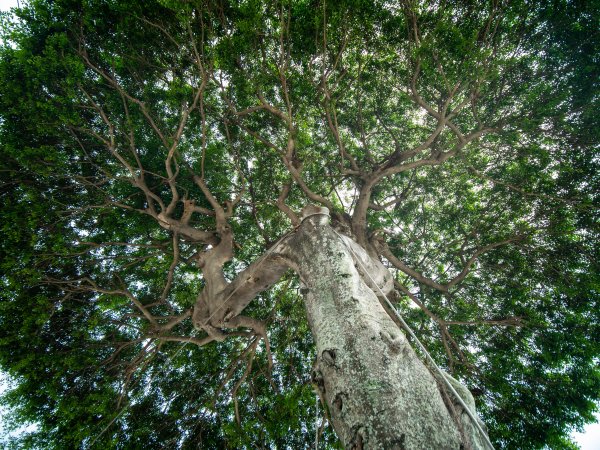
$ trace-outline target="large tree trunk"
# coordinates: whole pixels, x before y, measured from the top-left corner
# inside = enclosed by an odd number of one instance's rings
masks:
[[[333,426],[346,449],[474,449],[485,448],[465,413],[457,408],[452,414],[444,401],[436,380],[417,356],[398,327],[382,307],[376,294],[359,273],[355,252],[349,250],[348,243],[328,225],[328,215],[316,215],[304,220],[292,239],[288,239],[285,252],[301,279],[309,323],[316,343],[317,356],[313,376],[322,398],[326,402]]]

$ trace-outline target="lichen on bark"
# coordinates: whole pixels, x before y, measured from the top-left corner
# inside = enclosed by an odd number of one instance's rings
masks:
[[[346,449],[442,449],[483,448],[475,428],[468,425],[464,419],[456,420],[446,405],[435,378],[417,356],[402,332],[381,305],[372,282],[367,283],[357,268],[366,266],[355,261],[357,252],[350,250],[349,238],[338,235],[328,224],[328,217],[326,212],[306,217],[294,235],[288,239],[282,252],[299,275],[302,283],[308,320],[315,340],[317,357],[313,373],[313,380],[330,413],[330,420]],[[380,272],[375,279],[380,289],[389,290],[389,281]],[[377,261],[370,264],[375,272],[381,264]]]

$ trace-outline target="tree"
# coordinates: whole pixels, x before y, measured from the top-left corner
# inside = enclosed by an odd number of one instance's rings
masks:
[[[38,428],[13,442],[28,448],[302,448],[317,440],[321,448],[487,448],[471,414],[476,403],[493,443],[500,448],[575,448],[567,436],[570,430],[592,420],[600,393],[597,220],[598,164],[598,6],[589,2],[503,2],[333,1],[231,2],[215,0],[149,2],[64,0],[31,2],[16,12],[18,20],[3,16],[4,44],[0,58],[2,170],[2,283],[0,363],[16,383],[4,397],[16,424],[34,422]],[[420,351],[416,336],[451,377],[439,373]],[[468,401],[467,409],[449,389],[450,384]]]

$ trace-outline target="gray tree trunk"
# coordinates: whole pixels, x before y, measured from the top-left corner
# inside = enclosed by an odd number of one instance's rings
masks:
[[[328,409],[333,427],[346,449],[424,449],[485,449],[480,437],[461,407],[445,404],[438,382],[417,356],[402,333],[381,305],[370,281],[365,281],[358,270],[363,266],[355,261],[358,252],[348,250],[349,244],[361,248],[349,239],[340,237],[328,224],[328,215],[313,215],[305,220],[292,238],[287,241],[284,255],[299,274],[303,288],[308,319],[316,344],[317,358],[312,376]],[[380,263],[371,261],[375,281],[385,289],[391,276]],[[474,409],[472,398],[466,389],[452,379],[469,406]],[[359,256],[366,259],[368,255],[364,251]]]

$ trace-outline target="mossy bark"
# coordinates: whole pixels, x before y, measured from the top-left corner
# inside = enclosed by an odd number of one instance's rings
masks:
[[[346,449],[442,449],[481,448],[474,430],[470,430],[471,438],[461,431],[460,419],[455,420],[445,404],[434,377],[417,356],[402,333],[383,308],[373,290],[363,280],[347,244],[328,224],[328,216],[313,216],[303,222],[294,237],[287,242],[287,255],[301,279],[309,323],[316,343],[317,359],[314,368],[313,379],[329,409],[332,424]]]

